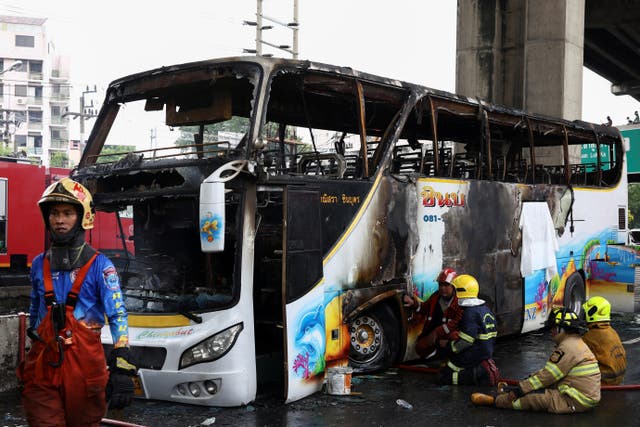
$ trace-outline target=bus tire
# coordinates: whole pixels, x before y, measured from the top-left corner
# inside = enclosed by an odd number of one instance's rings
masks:
[[[350,346],[349,355],[349,363],[355,372],[370,372],[385,369],[396,361],[399,351],[399,324],[394,310],[388,304],[380,304],[372,309],[359,315],[350,322],[349,327]]]
[[[582,312],[582,304],[586,301],[585,285],[584,280],[581,274],[575,271],[567,280],[565,284],[564,299],[564,305],[580,316]]]

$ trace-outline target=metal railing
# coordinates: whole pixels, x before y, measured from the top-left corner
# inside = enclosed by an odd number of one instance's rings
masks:
[[[69,142],[68,139],[54,139],[52,138],[50,143],[50,147],[51,149],[60,150],[67,150],[69,146]]]
[[[171,158],[185,158],[194,159],[202,157],[205,158],[228,155],[231,149],[229,141],[216,141],[207,143],[148,149],[144,150],[127,151],[89,156],[88,158],[96,159],[96,163],[116,163],[127,155],[134,154],[139,154],[142,160],[146,153],[150,153],[149,160],[153,160]],[[176,150],[179,152],[167,154],[166,153],[172,150]],[[193,147],[194,151],[184,151]]]

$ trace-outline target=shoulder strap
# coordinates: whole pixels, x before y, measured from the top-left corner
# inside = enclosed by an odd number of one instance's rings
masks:
[[[99,252],[95,252],[92,256],[80,269],[67,296],[66,305],[72,308],[74,308],[77,302],[78,296],[84,280],[89,269],[93,263]],[[45,256],[43,260],[43,276],[45,292],[45,303],[48,307],[56,300],[53,288],[51,272],[49,259]]]

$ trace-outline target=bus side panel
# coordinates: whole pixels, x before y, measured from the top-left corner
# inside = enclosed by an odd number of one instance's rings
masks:
[[[620,224],[619,209],[623,208],[626,216],[627,196],[626,181],[622,180],[617,187],[606,189],[574,188],[575,198],[572,217],[567,224],[565,233],[560,238],[560,249],[558,257],[558,271],[562,273],[552,302],[558,305],[563,304],[564,292],[564,285],[571,273],[578,271],[585,275],[587,297],[599,295],[609,299],[614,310],[623,311],[632,311],[633,290],[627,286],[634,283],[633,275],[634,267],[639,261],[638,252],[630,248],[615,247],[610,244],[625,244],[624,238],[620,238],[620,229],[625,229],[624,224]],[[573,223],[574,229],[572,234],[569,228]]]
[[[480,285],[480,298],[484,299],[498,317],[498,332],[502,335],[520,333],[523,324],[525,297],[525,286],[520,272],[521,256],[521,239],[519,227],[519,218],[523,201],[545,201],[549,204],[553,220],[558,214],[557,205],[566,188],[559,186],[541,186],[473,180],[418,179],[416,191],[419,202],[417,219],[420,241],[416,256],[413,261],[412,277],[419,297],[425,299],[438,288],[434,278],[442,267],[451,267],[462,273],[470,274],[477,278]],[[536,312],[542,310],[546,293],[542,292],[538,299]],[[418,328],[410,328],[410,341],[419,332]]]

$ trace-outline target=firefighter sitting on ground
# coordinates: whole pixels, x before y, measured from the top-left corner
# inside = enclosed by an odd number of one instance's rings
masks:
[[[32,342],[32,347],[17,372],[24,384],[22,403],[30,426],[98,426],[106,411],[106,401],[110,401],[112,408],[121,408],[130,404],[134,389],[132,377],[137,371],[129,356],[127,313],[123,304],[118,275],[111,261],[85,242],[85,230],[93,228],[94,214],[91,195],[85,187],[69,178],[65,178],[47,187],[38,203],[51,241],[50,249],[34,258],[31,269],[31,299],[29,336]],[[107,316],[114,344],[107,363],[100,337],[101,329]]]
[[[457,334],[457,326],[462,316],[462,310],[459,306],[454,287],[451,282],[458,274],[451,268],[444,268],[436,278],[438,285],[438,291],[434,292],[426,301],[421,301],[415,296],[405,295],[403,300],[406,308],[417,307],[414,312],[423,314],[426,318],[422,331],[416,341],[416,353],[423,358],[430,358],[441,354],[444,346]]]
[[[472,393],[471,400],[475,405],[483,405],[520,410],[545,411],[560,414],[583,412],[597,406],[600,400],[600,381],[601,377],[596,358],[581,338],[586,329],[575,313],[563,307],[552,309],[546,324],[551,327],[551,335],[556,347],[544,367],[531,375],[514,386],[508,386],[503,383],[499,383],[497,396],[478,393]]]
[[[584,341],[597,358],[601,375],[601,384],[618,385],[622,383],[626,369],[626,353],[617,332],[611,327],[610,320],[611,305],[606,299],[600,296],[593,296],[583,306],[586,318],[588,330],[582,337]]]
[[[456,277],[451,283],[455,287],[459,305],[463,308],[463,315],[458,327],[458,338],[450,342],[447,347],[450,355],[447,365],[441,369],[439,378],[440,383],[458,385],[495,385],[500,374],[492,358],[497,333],[495,316],[487,306],[484,300],[478,298],[479,286],[477,281],[473,276],[465,274]]]

